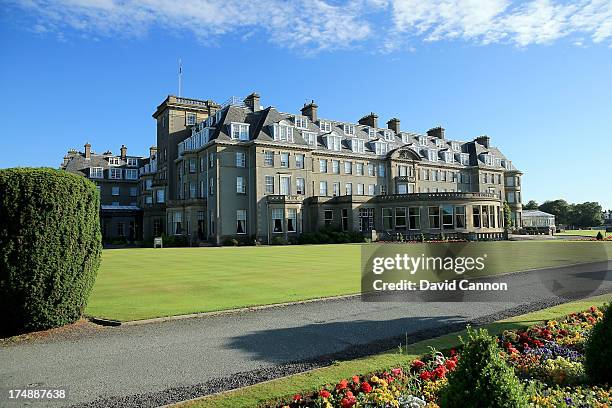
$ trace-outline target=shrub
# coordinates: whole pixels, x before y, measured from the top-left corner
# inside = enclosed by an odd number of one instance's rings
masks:
[[[185,247],[188,245],[188,241],[186,236],[180,235],[168,235],[162,234],[162,238],[163,246],[166,247]]]
[[[284,237],[276,236],[272,238],[271,243],[273,245],[284,245],[288,244],[287,239],[286,241]]]
[[[448,385],[442,391],[440,397],[440,406],[447,408],[462,407],[506,407],[510,408],[527,407],[527,400],[523,388],[511,367],[507,365],[500,354],[501,350],[498,346],[495,339],[489,335],[487,331],[483,329],[476,331],[468,327],[468,342],[466,343],[461,339],[463,348],[457,369],[449,375]]]
[[[604,307],[602,320],[595,325],[586,343],[585,352],[585,370],[588,376],[593,380],[600,383],[612,383],[612,304],[609,304]]]
[[[603,236],[601,231],[599,231],[596,237],[597,240],[603,240],[604,237]]]
[[[238,240],[234,238],[225,238],[223,241],[223,246],[238,246],[239,244]]]
[[[84,177],[58,170],[42,168],[17,168],[0,170],[0,329],[9,334],[26,331],[40,330],[75,322],[82,314],[95,281],[101,257],[101,241],[99,211],[99,195],[95,185]]]

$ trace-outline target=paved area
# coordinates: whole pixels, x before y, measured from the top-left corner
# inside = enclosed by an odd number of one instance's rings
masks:
[[[133,406],[155,406],[208,392],[207,385],[221,378],[229,378],[243,372],[274,372],[279,365],[300,360],[314,361],[321,356],[336,355],[347,350],[360,350],[362,345],[381,343],[385,339],[403,338],[424,330],[448,327],[488,316],[500,316],[539,308],[564,301],[554,296],[561,289],[567,297],[583,297],[591,294],[612,292],[612,262],[598,264],[551,269],[513,274],[492,279],[507,282],[512,289],[513,297],[497,302],[475,302],[467,296],[462,302],[450,302],[418,303],[412,302],[378,303],[363,302],[358,298],[324,301],[238,313],[141,325],[112,327],[86,332],[79,336],[55,338],[0,347],[0,406],[22,406],[22,403],[11,405],[6,398],[8,388],[21,388],[31,385],[47,388],[66,388],[68,399],[56,405],[69,405],[95,402],[90,406],[112,406],[111,401],[129,400]],[[166,392],[175,388],[183,389],[182,393]],[[116,405],[131,405],[124,402]]]

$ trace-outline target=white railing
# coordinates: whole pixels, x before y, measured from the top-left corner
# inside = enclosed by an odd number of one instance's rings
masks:
[[[228,106],[244,106],[244,103],[242,98],[236,96],[232,96],[226,100],[221,106],[221,110],[222,109]]]
[[[178,144],[178,151],[179,157],[183,155],[185,151],[189,151],[196,150],[207,144],[209,141],[209,128],[204,128],[203,130],[193,133],[192,136],[179,143]]]

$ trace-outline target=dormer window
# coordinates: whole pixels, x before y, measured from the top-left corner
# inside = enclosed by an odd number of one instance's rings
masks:
[[[298,128],[302,129],[306,129],[308,126],[308,121],[306,117],[304,116],[295,116],[295,126]]]
[[[377,141],[373,143],[374,147],[375,154],[379,155],[383,155],[387,154],[388,150],[388,144],[384,142],[381,141]]]
[[[453,151],[461,152],[461,147],[459,142],[457,142],[453,141],[452,143],[451,141],[451,147]]]
[[[292,143],[294,142],[293,133],[293,127],[291,126],[277,123],[273,125],[273,136],[275,141],[291,142]]]
[[[480,157],[483,162],[487,165],[489,166],[493,166],[494,160],[493,156],[489,154],[481,154]]]
[[[302,132],[302,136],[304,140],[309,146],[316,147],[316,133],[310,132]]]
[[[327,121],[319,121],[319,127],[321,131],[326,132],[331,132],[332,127],[331,122]]]
[[[91,167],[90,170],[90,178],[103,178],[103,168],[101,167]]]
[[[438,151],[435,149],[431,149],[427,150],[427,156],[429,161],[437,161],[438,159]]]
[[[127,158],[127,166],[134,167],[138,166],[137,165],[137,158]]]
[[[444,147],[445,143],[444,140],[440,139],[435,139],[435,143],[438,148],[440,148]]]
[[[444,158],[445,162],[450,163],[454,162],[453,161],[453,156],[452,152],[449,151],[445,151],[444,154]]]
[[[325,135],[326,145],[329,150],[337,151],[341,151],[341,138],[340,136],[332,135],[327,135],[326,137]]]
[[[215,123],[219,123],[222,113],[222,110],[220,110],[216,112],[214,117]]]
[[[344,124],[343,127],[344,132],[346,135],[353,136],[355,135],[355,126],[350,124]]]
[[[460,163],[463,165],[469,165],[469,154],[465,153],[461,153],[459,156],[460,160]]]
[[[108,159],[109,165],[119,165],[120,163],[120,161],[118,157],[109,157]]]
[[[427,146],[427,137],[425,136],[420,136],[418,137],[419,145],[423,146]]]
[[[388,130],[386,130],[382,133],[384,134],[384,139],[388,141],[393,141],[394,139],[392,131]]]
[[[376,138],[376,129],[371,127],[369,128],[368,129],[368,137],[371,139]]]
[[[195,113],[187,113],[186,116],[186,124],[187,126],[191,126],[196,125],[197,117]]]
[[[501,159],[497,158],[495,160],[495,166],[500,167],[501,165]]]
[[[402,134],[401,136],[402,140],[402,143],[405,144],[409,144],[410,142],[410,136],[406,134]]]
[[[365,153],[365,141],[360,139],[352,139],[350,140],[351,146],[351,150],[355,153]]]
[[[233,140],[237,140],[248,141],[249,139],[249,126],[248,124],[240,123],[236,123],[232,122],[231,125],[231,137]]]

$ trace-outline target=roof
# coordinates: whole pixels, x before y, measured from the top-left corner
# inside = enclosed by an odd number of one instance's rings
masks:
[[[90,167],[100,167],[104,170],[111,168],[118,168],[137,169],[146,163],[143,161],[149,159],[144,157],[130,155],[126,155],[126,159],[130,158],[137,159],[137,166],[127,166],[127,160],[124,160],[119,156],[111,154],[100,154],[93,152],[90,153],[90,159],[85,159],[85,153],[71,149],[65,157],[65,162],[60,167],[68,172],[79,173],[88,176]],[[109,161],[109,157],[115,157],[119,159],[119,164],[110,166]]]
[[[110,211],[140,211],[140,209],[138,206],[130,205],[101,205],[101,210]]]
[[[551,214],[538,210],[523,210],[522,212],[522,216],[523,218],[528,217],[556,217],[552,214]]]

